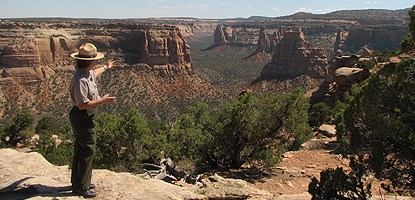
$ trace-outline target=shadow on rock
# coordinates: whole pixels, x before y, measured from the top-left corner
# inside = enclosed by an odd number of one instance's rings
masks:
[[[25,185],[22,187],[21,183],[29,179],[33,178],[35,177],[25,177],[15,182],[4,188],[0,189],[0,199],[4,200],[21,199],[26,199],[38,196],[46,197],[69,196],[74,196],[74,195],[71,191],[72,189],[70,185],[68,186],[48,186],[39,184],[29,185]]]

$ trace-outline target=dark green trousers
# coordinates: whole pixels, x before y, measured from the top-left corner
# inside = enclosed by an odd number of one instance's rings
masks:
[[[89,189],[91,181],[93,165],[93,161],[96,149],[96,137],[94,129],[95,125],[93,120],[95,113],[95,109],[80,110],[75,106],[70,110],[69,116],[70,122],[72,126],[75,138],[74,147],[74,154],[72,166],[71,181],[73,190],[85,190]]]

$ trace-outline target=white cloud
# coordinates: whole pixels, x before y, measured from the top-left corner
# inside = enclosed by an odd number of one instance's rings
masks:
[[[376,1],[364,1],[365,4],[377,4],[380,2]]]
[[[206,4],[200,4],[199,7],[200,10],[206,10],[210,7]]]
[[[157,7],[160,9],[165,11],[179,9],[191,9],[194,7],[190,4],[187,4],[183,5],[179,5],[176,7],[168,6],[164,5]]]
[[[310,13],[314,11],[312,8],[300,8],[295,12],[305,12]]]
[[[168,6],[162,5],[164,6],[160,6],[157,8],[165,10],[166,9],[173,9],[173,7],[169,6]]]
[[[231,2],[221,2],[220,5],[223,6],[227,6],[233,3]]]
[[[296,10],[296,12],[300,12],[311,13],[317,14],[328,13],[333,11],[333,9],[327,9],[329,8],[321,9],[305,8],[298,8],[300,9]]]
[[[180,4],[179,9],[189,9],[193,8],[192,4],[187,4],[185,5],[181,5]]]
[[[201,4],[200,3],[199,8],[207,8],[210,7],[206,4]]]
[[[280,11],[281,9],[281,7],[272,7],[272,10],[275,11]]]
[[[173,13],[172,10],[167,9],[165,10],[151,11],[144,13],[143,17],[144,16],[149,17],[160,17],[167,16]]]

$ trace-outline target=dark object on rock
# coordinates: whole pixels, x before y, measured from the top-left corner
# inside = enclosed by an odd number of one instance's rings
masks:
[[[192,184],[196,183],[200,178],[201,176],[199,175],[195,177],[184,171],[176,168],[175,164],[173,162],[170,158],[160,160],[160,165],[151,164],[147,163],[142,164],[142,167],[146,173],[145,172],[144,176],[146,175],[150,176],[150,178],[156,179],[163,180],[170,183],[178,181],[184,178],[185,182]]]

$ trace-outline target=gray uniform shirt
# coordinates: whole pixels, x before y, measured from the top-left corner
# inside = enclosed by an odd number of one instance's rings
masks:
[[[99,96],[98,89],[96,83],[96,74],[94,70],[90,70],[88,74],[87,72],[80,70],[76,70],[71,81],[70,88],[71,102],[73,106],[76,106],[87,103],[92,100],[98,100],[102,98]]]

